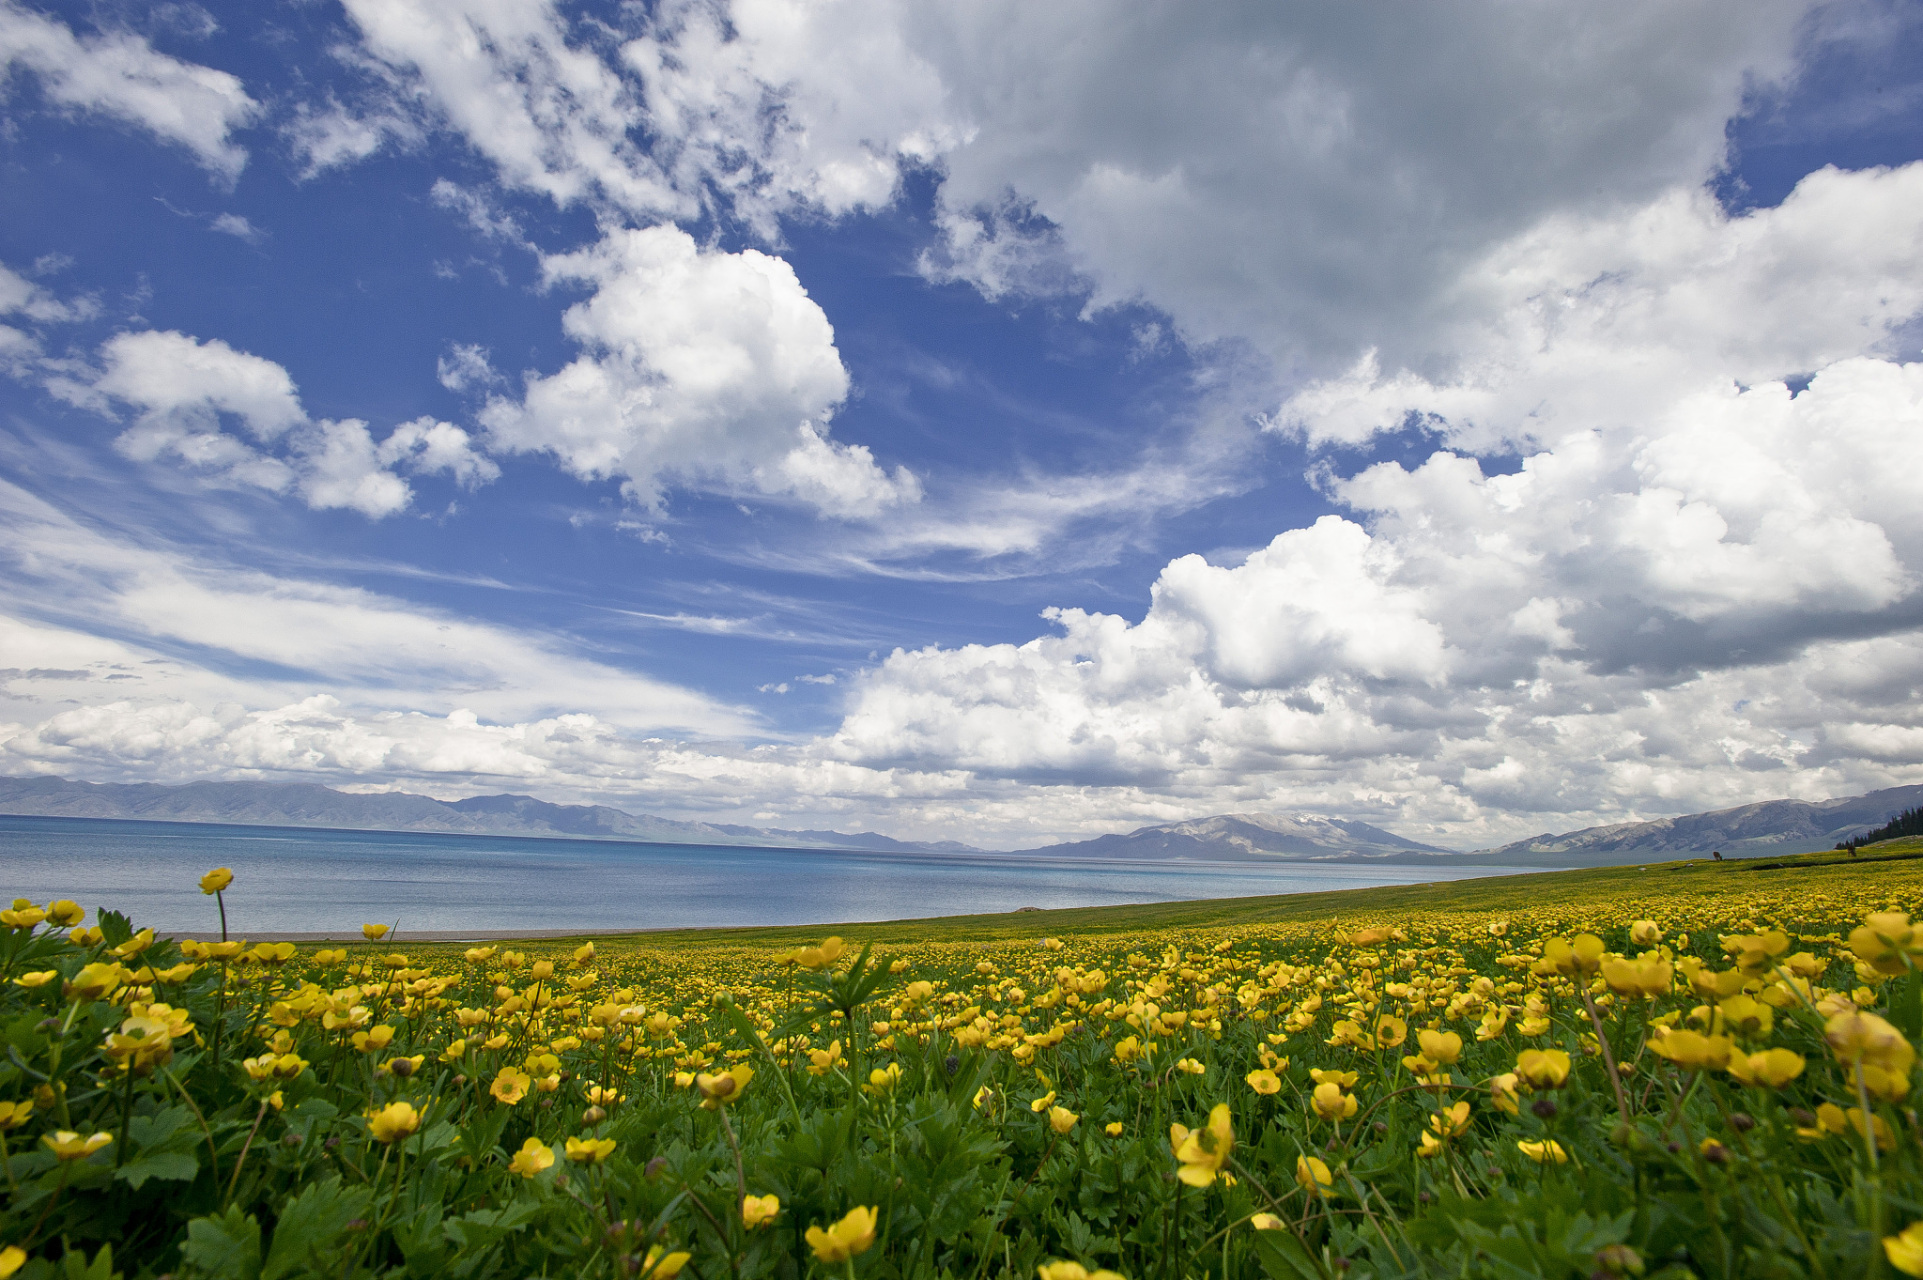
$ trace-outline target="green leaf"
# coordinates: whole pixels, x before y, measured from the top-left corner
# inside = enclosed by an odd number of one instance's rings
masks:
[[[1908,1037],[1913,1040],[1923,1036],[1923,974],[1913,971],[1892,982],[1889,1007],[1893,1024]]]
[[[145,1153],[125,1162],[113,1175],[138,1190],[150,1179],[191,1181],[198,1175],[199,1165],[196,1156],[190,1151],[156,1151]]]
[[[261,1264],[261,1229],[255,1216],[244,1214],[240,1206],[231,1206],[222,1214],[195,1219],[188,1224],[188,1240],[182,1248],[183,1259],[211,1280],[256,1280]]]
[[[1278,1229],[1251,1231],[1256,1257],[1271,1280],[1326,1280],[1326,1272],[1307,1251],[1292,1232]]]
[[[111,1244],[103,1244],[93,1261],[88,1263],[84,1250],[72,1250],[64,1254],[61,1263],[61,1274],[65,1280],[119,1280],[120,1273],[114,1269]]]
[[[176,1105],[149,1115],[137,1115],[131,1119],[128,1129],[129,1140],[136,1149],[143,1150],[165,1144],[171,1145],[169,1140],[183,1135],[189,1144],[200,1136],[196,1131],[185,1130],[191,1115],[185,1106]]]
[[[100,930],[107,945],[111,947],[117,946],[131,939],[134,932],[130,919],[124,914],[108,909],[102,909],[97,912],[97,926]]]
[[[265,1266],[260,1270],[260,1280],[278,1280],[334,1249],[349,1232],[349,1223],[367,1216],[372,1206],[372,1192],[366,1187],[343,1188],[338,1176],[332,1176],[308,1187],[282,1207],[272,1238]]]

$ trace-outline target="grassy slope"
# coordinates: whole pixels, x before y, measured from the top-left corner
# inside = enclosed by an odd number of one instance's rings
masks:
[[[860,940],[886,944],[1019,938],[1050,934],[1112,934],[1147,928],[1215,926],[1271,922],[1312,922],[1333,917],[1378,916],[1386,922],[1407,911],[1500,912],[1559,905],[1581,905],[1656,889],[1666,894],[1712,895],[1802,879],[1801,873],[1822,869],[1824,890],[1873,885],[1877,879],[1910,871],[1903,865],[1923,856],[1923,839],[1911,838],[1865,847],[1855,861],[1833,851],[1722,862],[1700,860],[1296,894],[962,916],[862,924],[680,930],[617,936],[648,947],[728,944],[795,945],[838,931]]]

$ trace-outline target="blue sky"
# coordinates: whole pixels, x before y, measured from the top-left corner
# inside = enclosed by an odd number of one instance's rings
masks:
[[[1909,495],[1922,448],[1923,25],[1913,4],[1626,4],[1606,12],[1431,3],[1346,12],[1141,4],[490,3],[0,4],[6,128],[0,140],[0,771],[124,781],[263,776],[454,795],[504,789],[714,820],[868,829],[1007,847],[1234,809],[1354,816],[1456,847],[1598,822],[1923,781],[1923,529]]]

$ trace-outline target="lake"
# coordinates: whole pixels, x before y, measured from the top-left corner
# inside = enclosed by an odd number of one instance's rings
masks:
[[[0,898],[68,899],[129,914],[136,925],[200,936],[219,933],[216,904],[196,887],[200,874],[216,866],[232,867],[236,879],[224,896],[234,936],[324,932],[356,936],[363,922],[397,923],[403,940],[411,933],[502,930],[611,931],[674,927],[825,924],[1006,911],[1265,895],[1514,873],[1516,868],[1352,865],[1272,866],[1230,862],[1167,864],[1009,855],[906,854],[82,819],[0,816]]]

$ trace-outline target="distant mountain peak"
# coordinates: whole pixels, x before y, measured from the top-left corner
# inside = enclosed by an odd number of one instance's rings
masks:
[[[1250,860],[1331,859],[1417,853],[1440,854],[1450,851],[1417,842],[1363,822],[1311,814],[1267,812],[1242,812],[1207,816],[1141,827],[1124,835],[1111,835],[1024,851],[1041,857],[1182,858],[1196,860]]]
[[[348,793],[313,783],[252,781],[187,783],[179,785],[91,783],[44,777],[0,777],[0,814],[463,834],[613,840],[649,843],[843,849],[894,852],[980,852],[954,842],[917,843],[869,833],[799,831],[680,821],[598,805],[564,805],[510,792],[445,801],[405,792]]]

